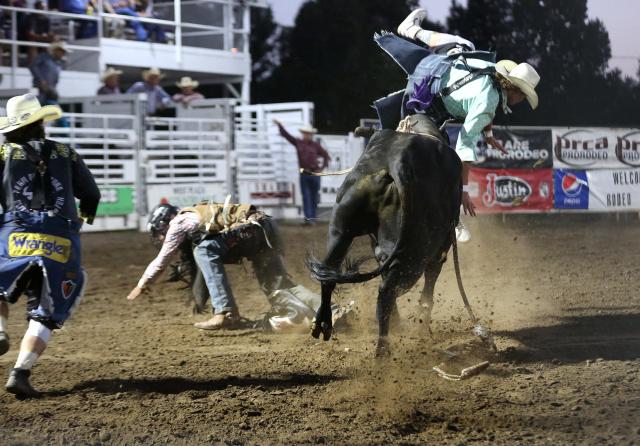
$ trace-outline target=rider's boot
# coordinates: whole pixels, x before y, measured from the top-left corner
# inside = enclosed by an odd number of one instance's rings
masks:
[[[411,12],[398,27],[397,31],[400,36],[413,40],[416,40],[419,32],[423,30],[420,25],[423,20],[427,18],[427,14],[426,10],[420,8]]]

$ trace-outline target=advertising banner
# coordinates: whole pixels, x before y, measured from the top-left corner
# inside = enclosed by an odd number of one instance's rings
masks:
[[[495,127],[493,131],[494,137],[504,148],[509,153],[505,154],[498,149],[481,142],[478,148],[478,160],[474,165],[481,168],[502,169],[512,169],[551,168],[553,164],[552,151],[552,138],[550,130],[541,130],[533,129],[529,130],[521,129],[513,130]]]
[[[610,169],[630,167],[640,167],[640,130],[636,129],[577,128],[553,128],[552,132],[553,146],[553,166],[557,169]]]
[[[469,193],[478,212],[509,212],[532,211],[545,211],[553,208],[552,191],[552,169],[532,169],[526,170],[488,169],[472,168],[469,175]]]
[[[176,184],[152,184],[147,186],[147,201],[148,211],[150,211],[158,204],[165,200],[171,204],[181,208],[186,206],[190,206],[202,200],[211,200],[224,202],[226,195],[225,187],[224,183],[180,183]]]
[[[129,186],[116,186],[112,187],[100,187],[101,198],[96,215],[99,216],[106,216],[127,215],[134,212],[133,193],[133,187]]]
[[[480,141],[476,150],[477,162],[473,165],[480,168],[501,169],[510,169],[551,168],[553,164],[553,153],[552,134],[550,129],[512,129],[504,127],[493,127],[493,133],[496,140],[501,143],[508,153],[504,154],[499,150]],[[460,129],[460,125],[448,125],[446,129],[452,148],[455,148]]]
[[[558,209],[586,209],[596,211],[611,211],[634,210],[640,209],[640,169],[621,169],[617,170],[594,170],[590,171],[560,170],[554,171],[555,196],[554,207]]]
[[[258,180],[260,181],[243,181],[238,183],[238,187],[240,202],[253,204],[259,206],[292,206],[296,205],[296,187],[294,182],[282,181]]]

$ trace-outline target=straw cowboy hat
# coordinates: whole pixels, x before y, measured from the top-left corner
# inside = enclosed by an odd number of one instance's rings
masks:
[[[149,69],[142,72],[142,78],[146,81],[149,77],[154,75],[163,78],[165,75],[157,68],[154,67]]]
[[[107,80],[109,78],[113,76],[117,76],[122,75],[123,71],[115,69],[112,67],[108,67],[101,75],[101,81],[103,82]]]
[[[48,49],[49,53],[53,53],[56,49],[59,49],[63,51],[67,54],[73,52],[66,46],[66,42],[62,41],[57,41],[52,43],[51,43]]]
[[[525,95],[532,109],[536,109],[539,101],[535,89],[540,80],[540,77],[536,70],[528,63],[522,63],[518,64],[510,60],[502,60],[496,63],[496,72],[502,76],[522,91]]]
[[[188,76],[186,76],[181,78],[179,82],[176,83],[176,86],[181,87],[179,88],[191,87],[195,89],[199,86],[199,82],[195,80]]]
[[[46,122],[60,118],[62,115],[62,111],[58,105],[50,105],[42,106],[34,94],[29,93],[27,94],[13,97],[9,99],[6,106],[7,116],[0,117],[0,134],[4,134],[33,123],[42,120]]]
[[[297,129],[302,133],[309,133],[314,134],[312,133],[317,133],[317,129],[313,127],[310,125],[305,125]]]

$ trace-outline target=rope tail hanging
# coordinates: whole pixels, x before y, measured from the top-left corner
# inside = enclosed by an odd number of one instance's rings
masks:
[[[299,168],[299,172],[314,176],[337,176],[346,174],[350,172],[354,168],[352,167],[349,168],[332,172],[313,172],[303,168]]]

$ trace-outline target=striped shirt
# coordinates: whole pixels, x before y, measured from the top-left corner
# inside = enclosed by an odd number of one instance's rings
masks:
[[[138,287],[144,288],[149,284],[155,281],[160,274],[169,264],[172,256],[178,251],[180,246],[187,237],[198,230],[200,223],[200,216],[194,212],[184,212],[176,216],[170,223],[160,251],[156,257],[147,267],[143,275],[138,283]]]

